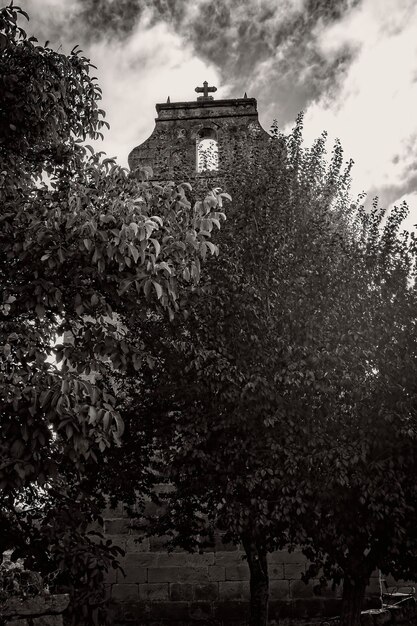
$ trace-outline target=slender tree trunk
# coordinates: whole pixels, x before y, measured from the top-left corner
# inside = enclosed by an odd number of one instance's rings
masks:
[[[341,609],[340,626],[360,626],[360,618],[365,592],[367,581],[363,579],[352,580],[347,577],[345,577],[343,585],[342,607]]]
[[[267,626],[268,618],[269,578],[268,574],[267,553],[253,538],[244,538],[243,543],[247,558],[250,571],[250,626]]]

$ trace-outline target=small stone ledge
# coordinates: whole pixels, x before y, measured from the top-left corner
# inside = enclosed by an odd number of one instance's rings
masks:
[[[69,605],[69,594],[58,594],[56,595],[42,595],[25,598],[13,597],[0,604],[0,621],[7,626],[62,626],[62,614]]]

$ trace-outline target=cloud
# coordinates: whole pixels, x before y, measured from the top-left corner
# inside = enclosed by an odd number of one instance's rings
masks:
[[[19,0],[32,16],[31,30],[40,33],[40,40],[49,39],[67,51],[78,42],[98,67],[98,76],[103,89],[103,106],[107,111],[111,129],[106,135],[105,150],[125,163],[128,152],[152,132],[155,103],[171,96],[171,101],[195,99],[194,87],[205,79],[219,87],[216,97],[240,97],[245,92],[257,98],[261,122],[266,129],[276,117],[281,128],[288,129],[300,110],[305,110],[305,134],[309,143],[326,128],[331,137],[340,137],[348,157],[353,157],[356,163],[353,173],[355,190],[376,192],[386,204],[406,195],[413,201],[417,174],[417,119],[414,114],[417,107],[417,7],[414,0],[272,0],[94,0]]]
[[[145,6],[141,11],[135,13],[135,19],[129,23],[128,32],[121,35],[121,21],[114,18],[111,28],[93,28],[89,37],[89,22],[81,19],[85,14],[86,4],[73,0],[64,3],[59,0],[45,0],[41,6],[35,4],[35,0],[22,1],[22,6],[29,12],[31,19],[28,31],[35,34],[41,42],[49,38],[54,49],[61,48],[67,53],[77,42],[97,67],[96,74],[103,92],[103,106],[107,113],[107,120],[112,128],[106,134],[104,143],[95,144],[96,149],[105,150],[109,156],[116,156],[120,164],[127,165],[127,156],[131,149],[146,139],[152,131],[156,102],[165,102],[168,96],[173,100],[188,100],[196,97],[192,89],[204,79],[219,85],[219,74],[216,67],[197,57],[193,52],[191,44],[184,41],[169,22],[154,19],[153,11]]]
[[[195,85],[200,84],[202,76],[212,83],[218,83],[218,73],[214,67],[193,56],[188,46],[164,23],[152,24],[146,12],[144,12],[135,28],[125,40],[99,40],[90,47],[91,57],[102,59],[100,74],[100,83],[111,129],[111,141],[106,142],[106,149],[120,158],[125,163],[129,151],[135,146],[145,140],[152,130],[152,121],[155,116],[155,102],[165,102],[168,96],[174,101],[192,99],[194,95],[192,89]]]
[[[307,110],[305,125],[311,138],[325,128],[334,136],[339,136],[347,154],[353,156],[356,163],[353,174],[356,191],[377,191],[383,202],[395,201],[415,187],[417,172],[417,120],[415,114],[417,103],[417,41],[415,34],[417,27],[417,7],[413,0],[365,0],[340,21],[317,33],[317,41],[323,52],[329,59],[337,55],[339,50],[348,47],[352,52],[352,59],[336,92],[329,93],[325,90]],[[408,192],[407,198],[414,202],[416,197]]]

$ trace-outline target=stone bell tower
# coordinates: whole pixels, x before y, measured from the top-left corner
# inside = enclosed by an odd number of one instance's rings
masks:
[[[213,175],[219,176],[233,166],[233,160],[239,158],[239,154],[249,154],[262,143],[268,141],[269,135],[259,124],[256,99],[247,97],[245,92],[244,98],[215,100],[211,94],[217,91],[217,87],[209,87],[205,80],[202,87],[198,87],[194,90],[200,95],[193,101],[171,103],[169,97],[166,103],[156,105],[157,116],[155,128],[150,137],[131,151],[128,159],[131,170],[145,166],[151,166],[153,173],[153,178],[162,180],[171,178],[177,174],[190,179]]]

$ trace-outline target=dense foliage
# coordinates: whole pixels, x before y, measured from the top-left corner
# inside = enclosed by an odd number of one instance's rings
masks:
[[[174,489],[163,497],[165,511],[151,527],[186,548],[198,549],[220,529],[225,540],[243,544],[251,572],[252,624],[266,624],[268,589],[267,553],[279,547],[300,545],[312,563],[309,575],[344,585],[342,624],[357,625],[366,582],[374,568],[396,575],[416,576],[417,493],[413,478],[416,471],[416,244],[413,235],[400,234],[405,205],[387,215],[375,205],[370,213],[349,199],[350,165],[344,167],[339,143],[327,165],[324,135],[309,150],[302,147],[302,119],[287,137],[274,128],[270,141],[235,164],[222,182],[232,195],[227,221],[217,237],[222,253],[219,258],[209,236],[223,218],[220,195],[213,191],[201,203],[186,185],[158,185],[136,178],[83,145],[85,138],[97,138],[104,123],[99,88],[89,73],[91,65],[76,49],[67,57],[28,39],[16,23],[21,10],[11,7],[0,12],[0,106],[2,195],[0,245],[1,304],[0,357],[0,494],[1,552],[10,547],[30,567],[50,576],[56,586],[73,588],[85,615],[75,614],[75,623],[100,619],[102,573],[116,561],[118,550],[87,530],[98,517],[106,495],[134,504],[138,493],[152,495],[153,484],[168,480]],[[200,258],[206,259],[205,271],[200,281]]]
[[[375,567],[398,575],[415,572],[413,557],[417,515],[415,486],[407,477],[415,473],[416,340],[415,239],[399,231],[407,207],[395,208],[389,216],[375,206],[371,212],[349,201],[350,162],[343,171],[343,154],[336,143],[329,166],[325,159],[325,135],[310,150],[302,147],[302,118],[288,137],[274,129],[272,140],[247,162],[236,162],[225,185],[233,197],[226,225],[220,234],[222,259],[210,259],[199,295],[189,307],[189,317],[169,328],[161,319],[150,319],[135,332],[154,349],[154,368],[130,395],[129,439],[122,450],[132,486],[143,458],[154,459],[152,467],[156,482],[164,477],[172,483],[173,492],[163,498],[166,513],[153,522],[162,534],[172,535],[173,542],[194,550],[209,541],[216,529],[224,532],[224,540],[244,544],[251,572],[252,624],[265,624],[267,617],[267,552],[283,546],[301,545],[313,564],[309,574],[337,583],[344,579],[343,623],[357,623],[365,584]],[[146,430],[137,431],[134,420],[134,414],[146,415]],[[126,500],[130,491],[117,486]]]
[[[17,20],[26,13],[12,6],[0,10],[0,159],[1,185],[0,278],[2,287],[0,305],[0,555],[9,548],[29,566],[45,574],[54,572],[56,585],[71,587],[85,617],[75,615],[76,624],[97,618],[89,609],[98,608],[103,572],[114,563],[119,550],[88,531],[88,524],[98,517],[104,502],[99,491],[91,492],[86,477],[97,471],[96,462],[110,445],[120,445],[123,424],[110,373],[115,369],[140,371],[147,352],[126,334],[122,316],[133,311],[136,319],[152,314],[173,318],[180,308],[178,299],[193,290],[200,277],[200,258],[218,251],[210,239],[211,230],[224,217],[216,211],[222,198],[215,192],[192,206],[187,198],[189,184],[157,186],[134,176],[83,144],[87,138],[98,139],[104,124],[104,112],[97,107],[102,93],[90,73],[91,63],[76,49],[66,56],[27,37]]]

